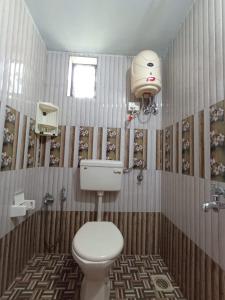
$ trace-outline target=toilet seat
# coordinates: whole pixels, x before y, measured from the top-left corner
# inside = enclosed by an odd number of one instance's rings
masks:
[[[85,260],[96,262],[100,262],[109,260],[113,259],[118,256],[121,252],[124,244],[122,235],[118,228],[111,222],[87,222],[79,229],[75,236],[73,240],[72,246],[75,253]]]

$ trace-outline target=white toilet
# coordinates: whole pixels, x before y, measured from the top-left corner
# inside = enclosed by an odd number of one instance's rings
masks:
[[[109,270],[114,261],[118,258],[123,248],[124,241],[121,233],[117,227],[111,222],[107,222],[101,221],[102,208],[102,198],[105,191],[118,191],[121,189],[123,169],[123,163],[119,161],[97,160],[82,160],[80,166],[80,184],[82,190],[87,190],[96,191],[98,196],[98,216],[96,222],[87,222],[79,229],[74,238],[72,244],[72,255],[84,273],[84,278],[82,282],[80,300],[105,300],[109,299],[110,288],[109,275]]]

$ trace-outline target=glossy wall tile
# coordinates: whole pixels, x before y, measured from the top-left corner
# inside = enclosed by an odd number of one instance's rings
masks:
[[[128,72],[131,65],[132,57],[113,55],[92,55],[98,58],[96,85],[96,97],[92,99],[83,99],[68,97],[67,91],[69,59],[70,55],[91,55],[89,54],[78,54],[62,52],[48,52],[46,79],[45,101],[52,102],[60,107],[59,121],[62,126],[66,126],[66,131],[64,155],[64,169],[45,169],[45,179],[49,186],[49,191],[54,195],[56,202],[53,207],[58,210],[59,206],[58,190],[64,185],[68,193],[67,210],[79,210],[94,211],[96,198],[95,193],[87,193],[79,190],[79,168],[77,168],[80,158],[119,159],[125,162],[125,167],[131,167],[136,163],[144,162],[145,166],[143,183],[138,185],[137,178],[140,166],[124,176],[122,191],[118,194],[112,193],[105,193],[104,210],[115,212],[160,211],[160,172],[156,170],[155,163],[156,147],[156,131],[161,125],[161,112],[144,124],[136,119],[128,128],[125,124],[127,116],[127,103],[130,97]],[[161,108],[161,93],[156,100]],[[136,131],[140,132],[143,136],[137,140]],[[51,146],[47,139],[46,150]],[[48,156],[44,166],[48,166]],[[44,189],[40,189],[44,194]]]
[[[194,4],[179,31],[175,40],[171,43],[168,54],[163,63],[165,80],[163,86],[163,100],[162,123],[163,128],[172,125],[179,124],[177,130],[179,135],[178,142],[178,174],[162,172],[162,212],[186,237],[194,242],[204,253],[225,271],[225,261],[223,253],[225,252],[225,213],[222,209],[219,213],[213,212],[205,213],[202,208],[202,203],[210,201],[212,180],[221,180],[221,175],[211,174],[210,157],[211,150],[210,143],[210,110],[211,112],[211,131],[217,131],[215,122],[212,123],[212,118],[218,110],[224,109],[222,102],[224,98],[224,72],[225,68],[224,51],[225,47],[223,37],[225,30],[224,14],[225,10],[225,3],[221,0],[197,0]],[[193,137],[193,172],[191,172],[192,164],[190,160],[190,172],[184,169],[182,150],[182,139],[187,140],[187,135],[182,134],[182,120],[186,120],[193,115],[194,128]],[[222,148],[218,147],[214,150],[215,160],[224,161],[220,154]],[[212,299],[208,295],[205,299]],[[190,299],[198,299],[194,296]],[[185,159],[189,159],[187,155]]]
[[[171,222],[166,217],[162,215],[161,220],[160,254],[168,265],[170,271],[177,281],[186,299],[191,300],[225,300],[225,273],[223,269],[200,248]]]
[[[33,117],[36,109],[36,102],[43,99],[47,50],[43,41],[23,0],[2,0],[0,3],[0,100],[0,152],[1,162],[0,185],[0,237],[6,234],[17,225],[25,219],[21,218],[14,223],[9,217],[9,207],[13,202],[14,193],[23,190],[25,191],[25,197],[37,200],[37,209],[38,207],[39,197],[37,184],[39,181],[38,175],[42,172],[33,168],[29,170],[25,170],[28,161],[32,159],[27,154],[31,145],[28,147],[30,117]]]

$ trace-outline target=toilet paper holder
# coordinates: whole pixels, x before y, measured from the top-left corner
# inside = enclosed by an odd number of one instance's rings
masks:
[[[11,218],[25,216],[27,211],[36,209],[35,208],[35,200],[25,200],[24,193],[25,192],[17,192],[19,193],[15,193],[14,198],[14,203],[10,208],[10,216]]]

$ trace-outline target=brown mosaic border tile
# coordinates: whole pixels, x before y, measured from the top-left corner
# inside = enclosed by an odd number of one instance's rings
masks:
[[[225,300],[225,272],[191,240],[168,219],[162,214],[161,226],[160,254],[168,266],[169,270],[174,276],[182,291],[188,300]]]
[[[104,212],[103,216],[103,220],[108,221],[112,221],[121,231],[124,237],[125,242],[123,254],[154,254],[159,253],[159,239],[160,213],[151,212],[147,213],[141,212]],[[56,226],[56,224],[60,224],[60,218],[62,218],[62,232],[65,233],[55,247],[51,248],[54,253],[70,253],[72,240],[76,232],[82,225],[88,221],[92,221],[96,220],[96,212],[80,211],[64,211],[62,214],[58,211],[39,211],[37,214],[37,222],[36,226],[37,230],[36,243],[37,241],[36,249],[36,253],[42,253],[49,252],[45,245],[49,244],[53,245],[57,241],[60,234],[60,226]],[[48,224],[45,226],[42,224]]]
[[[16,227],[16,228],[0,239],[0,297],[13,280],[14,280],[16,275],[22,270],[29,259],[34,255],[35,251],[35,237],[36,225],[35,227],[36,219],[36,215],[35,213],[23,222]]]

